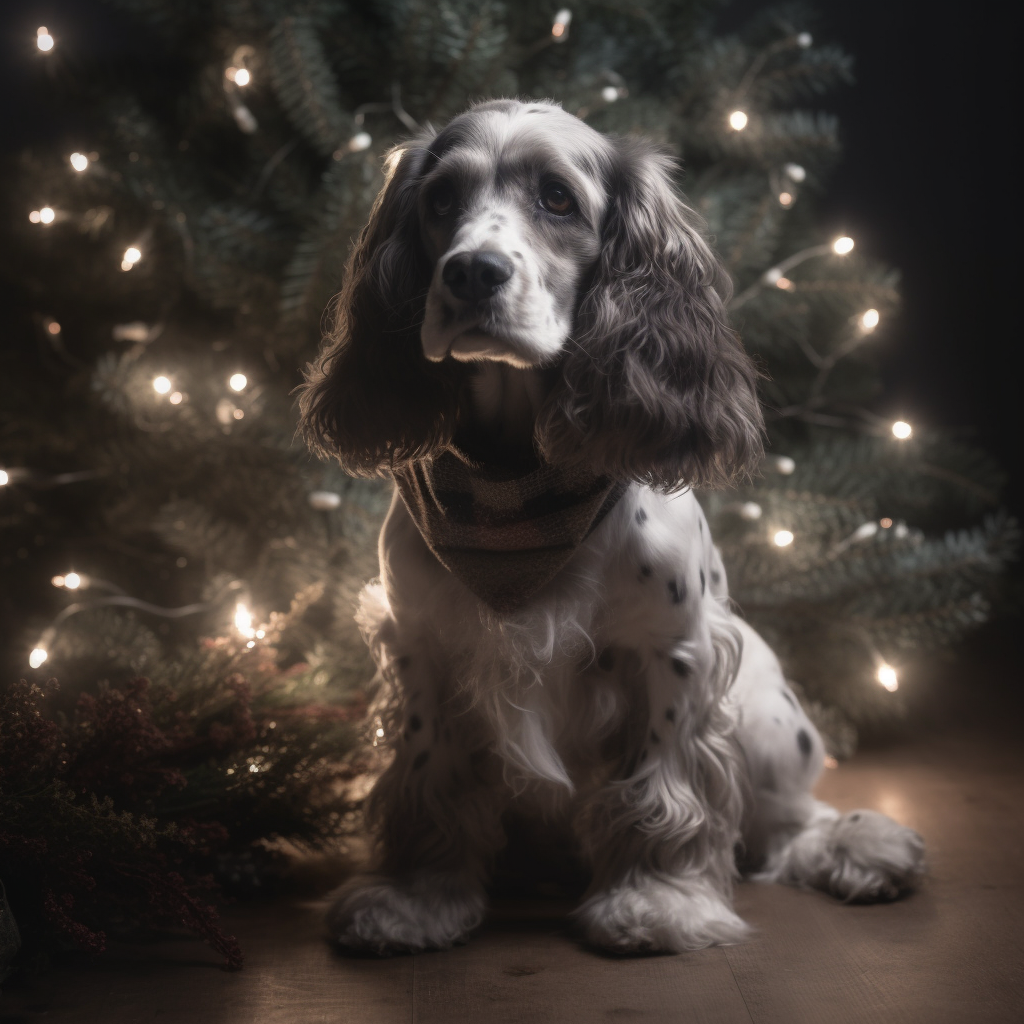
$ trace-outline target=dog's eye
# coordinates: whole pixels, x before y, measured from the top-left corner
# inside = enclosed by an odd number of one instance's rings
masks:
[[[547,211],[560,216],[565,216],[573,212],[574,204],[572,196],[566,187],[559,184],[552,184],[547,186],[542,190],[540,199],[542,207]]]
[[[452,209],[454,202],[454,197],[452,191],[447,188],[441,188],[433,193],[431,200],[431,205],[434,212],[437,216],[442,217],[448,214]]]

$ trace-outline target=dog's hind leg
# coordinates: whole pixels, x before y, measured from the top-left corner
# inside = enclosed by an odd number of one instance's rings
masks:
[[[824,750],[822,740],[786,683],[777,660],[762,638],[748,625],[736,619],[744,644],[742,664],[733,691],[739,714],[738,736],[747,764],[750,783],[743,827],[743,862],[757,879],[820,889],[844,900],[871,901],[891,899],[916,886],[923,874],[924,844],[918,833],[877,812],[863,809],[844,814],[813,797],[812,791],[823,769]]]
[[[481,923],[485,907],[485,884],[494,854],[505,843],[500,821],[503,805],[500,768],[477,732],[477,719],[469,708],[457,708],[444,690],[445,668],[426,637],[403,631],[388,614],[371,615],[373,601],[383,602],[383,594],[365,593],[361,620],[382,672],[398,696],[382,726],[395,757],[369,797],[368,818],[378,835],[374,872],[354,877],[336,893],[327,920],[332,937],[345,949],[379,954],[448,948],[463,939]]]

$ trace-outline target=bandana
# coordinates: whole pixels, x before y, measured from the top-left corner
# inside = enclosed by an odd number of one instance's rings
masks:
[[[514,612],[557,575],[583,541],[595,529],[627,489],[627,485],[577,469],[556,468],[539,461],[524,470],[475,461],[459,449],[452,446],[439,456],[403,467],[394,474],[397,487],[426,544],[437,559],[478,597],[499,613]]]

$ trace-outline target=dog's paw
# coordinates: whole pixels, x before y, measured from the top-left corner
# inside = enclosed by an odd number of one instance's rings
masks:
[[[824,867],[817,881],[819,887],[847,902],[874,902],[894,899],[918,885],[924,873],[924,841],[917,832],[899,824],[883,814],[869,810],[859,810],[842,815],[835,823],[827,841],[827,850]]]
[[[381,956],[434,949],[446,949],[464,940],[482,921],[485,907],[484,893],[476,883],[456,875],[421,874],[409,879],[395,879],[379,876],[355,876],[335,893],[326,918],[331,937],[344,950],[354,953],[370,953]]]
[[[657,953],[676,953],[740,941],[749,934],[749,928],[734,912],[724,897],[707,883],[693,880],[670,882],[652,879],[644,879],[591,895],[575,912],[574,916],[587,942],[606,951],[622,955]]]

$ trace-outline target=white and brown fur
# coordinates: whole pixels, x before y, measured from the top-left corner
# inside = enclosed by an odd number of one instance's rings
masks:
[[[739,939],[748,930],[730,906],[738,849],[763,878],[823,889],[842,899],[885,900],[913,886],[922,874],[923,844],[916,833],[871,810],[842,815],[810,795],[824,763],[822,740],[787,686],[776,658],[757,634],[730,611],[725,573],[690,485],[719,485],[757,463],[762,429],[752,366],[725,320],[729,281],[671,183],[672,161],[642,140],[609,140],[551,103],[502,100],[476,105],[437,134],[428,131],[388,157],[387,180],[350,260],[333,333],[301,396],[304,434],[315,451],[336,456],[352,472],[372,475],[437,452],[457,438],[481,456],[512,462],[530,453],[633,483],[554,580],[514,614],[493,612],[433,557],[397,494],[380,537],[381,577],[363,592],[358,618],[391,694],[385,729],[395,757],[372,793],[370,811],[379,839],[374,872],[351,879],[336,895],[327,921],[342,948],[380,953],[445,948],[464,939],[483,920],[489,871],[505,840],[501,819],[510,806],[570,821],[593,877],[575,918],[587,942],[615,952],[681,951]]]

